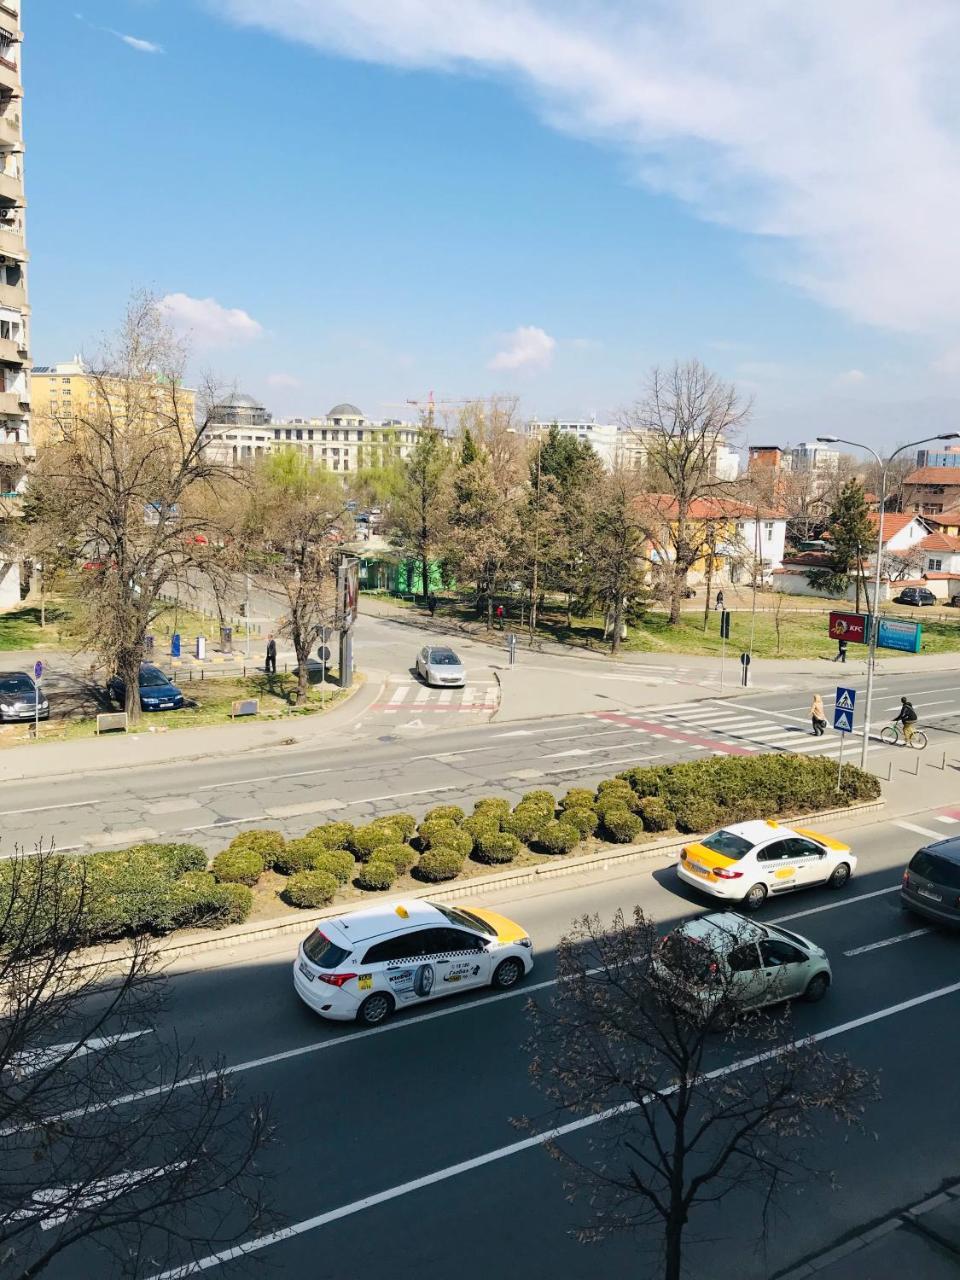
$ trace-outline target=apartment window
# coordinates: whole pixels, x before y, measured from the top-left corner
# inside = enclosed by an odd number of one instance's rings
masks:
[[[343,471],[350,470],[349,457],[345,457],[343,461]]]
[[[332,431],[330,437],[333,440],[339,440],[340,435],[339,431]]]
[[[942,567],[942,559],[932,559],[928,559],[928,570],[940,571]]]
[[[302,429],[296,429],[296,438],[299,442],[303,440],[303,433]]]
[[[70,379],[69,377],[65,377],[61,379],[62,383],[69,385],[70,383]]]
[[[314,432],[312,429],[308,429],[307,434],[307,438],[310,442],[314,440]],[[312,449],[310,453],[312,457]]]
[[[774,531],[774,522],[765,522],[764,526],[765,532],[765,537],[767,541],[771,541],[773,539]]]
[[[321,440],[326,442],[327,438],[327,432],[325,429],[321,431]]]
[[[362,441],[364,437],[364,432],[358,429],[356,435],[358,441]]]
[[[278,428],[274,432],[274,438],[279,441],[281,438],[281,432]]]
[[[285,429],[285,440],[292,440],[293,438],[292,429]]]

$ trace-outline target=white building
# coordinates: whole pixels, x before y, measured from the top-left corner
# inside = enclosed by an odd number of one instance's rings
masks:
[[[718,480],[733,481],[738,477],[740,468],[740,458],[738,453],[724,442],[718,442],[714,454],[714,473]]]
[[[839,468],[840,451],[815,441],[800,444],[788,450],[787,455],[790,460],[790,469],[794,471],[835,471]]]

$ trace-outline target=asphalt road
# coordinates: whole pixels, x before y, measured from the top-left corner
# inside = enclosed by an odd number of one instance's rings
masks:
[[[280,1139],[264,1158],[287,1226],[283,1235],[251,1240],[272,1274],[321,1280],[442,1277],[485,1280],[493,1271],[535,1277],[654,1277],[658,1234],[653,1230],[587,1247],[570,1235],[583,1217],[564,1198],[561,1172],[536,1141],[526,1146],[513,1120],[527,1114],[538,1132],[551,1121],[528,1079],[526,998],[548,998],[554,979],[554,946],[577,914],[595,910],[605,917],[639,902],[663,925],[703,910],[704,902],[680,885],[668,863],[651,862],[620,876],[586,876],[483,897],[485,903],[524,923],[535,942],[536,968],[521,990],[499,997],[484,993],[441,1001],[422,1013],[401,1015],[373,1033],[320,1021],[298,1002],[289,972],[296,948],[289,939],[208,955],[202,966],[173,971],[169,1014],[159,1031],[226,1060],[239,1087],[272,1096]],[[795,1034],[829,1035],[830,1048],[881,1074],[882,1101],[867,1113],[865,1136],[825,1126],[815,1156],[840,1177],[836,1192],[821,1178],[791,1197],[763,1241],[757,1202],[739,1190],[719,1205],[702,1207],[691,1225],[687,1261],[690,1280],[764,1280],[854,1227],[927,1196],[944,1179],[957,1179],[955,1026],[960,1010],[959,939],[901,914],[896,893],[903,864],[924,836],[948,832],[960,817],[932,810],[908,825],[893,820],[842,832],[861,858],[857,875],[841,894],[818,889],[768,904],[759,916],[782,921],[826,948],[833,964],[834,986],[822,1004],[794,1008]],[[96,1276],[93,1257],[53,1266],[51,1276]],[[247,1274],[235,1260],[210,1258],[210,1275]],[[568,1139],[570,1151],[586,1156],[585,1135]]]
[[[815,739],[810,732],[808,693],[791,691],[722,700],[709,696],[686,702],[645,707],[643,686],[635,686],[628,702],[600,703],[616,709],[564,715],[562,687],[558,686],[558,715],[515,723],[472,723],[436,728],[436,721],[411,730],[399,714],[391,721],[385,712],[377,733],[309,749],[295,747],[177,764],[74,775],[57,780],[0,784],[0,804],[5,850],[53,840],[60,849],[94,848],[162,837],[192,839],[216,850],[245,827],[269,825],[297,835],[329,817],[359,821],[400,809],[420,813],[435,803],[469,803],[490,792],[517,797],[534,787],[550,786],[560,793],[569,786],[599,780],[633,764],[699,758],[712,752],[742,754],[773,750],[838,753],[839,735]],[[960,676],[948,672],[925,676],[883,675],[876,688],[877,715],[892,715],[902,690],[911,693],[930,741],[923,760],[960,758]],[[913,757],[912,751],[871,742],[870,760],[879,770]],[[860,759],[855,734],[845,759]]]

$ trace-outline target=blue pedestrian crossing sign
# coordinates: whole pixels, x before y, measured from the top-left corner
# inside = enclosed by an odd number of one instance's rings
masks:
[[[853,731],[854,713],[856,697],[856,690],[848,687],[837,687],[836,692],[834,714],[834,729],[842,733],[849,733]]]

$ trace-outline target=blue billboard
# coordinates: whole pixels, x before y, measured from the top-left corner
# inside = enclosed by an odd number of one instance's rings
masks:
[[[880,617],[878,627],[877,644],[882,647],[914,653],[919,653],[921,648],[922,627],[919,623],[884,617]]]

